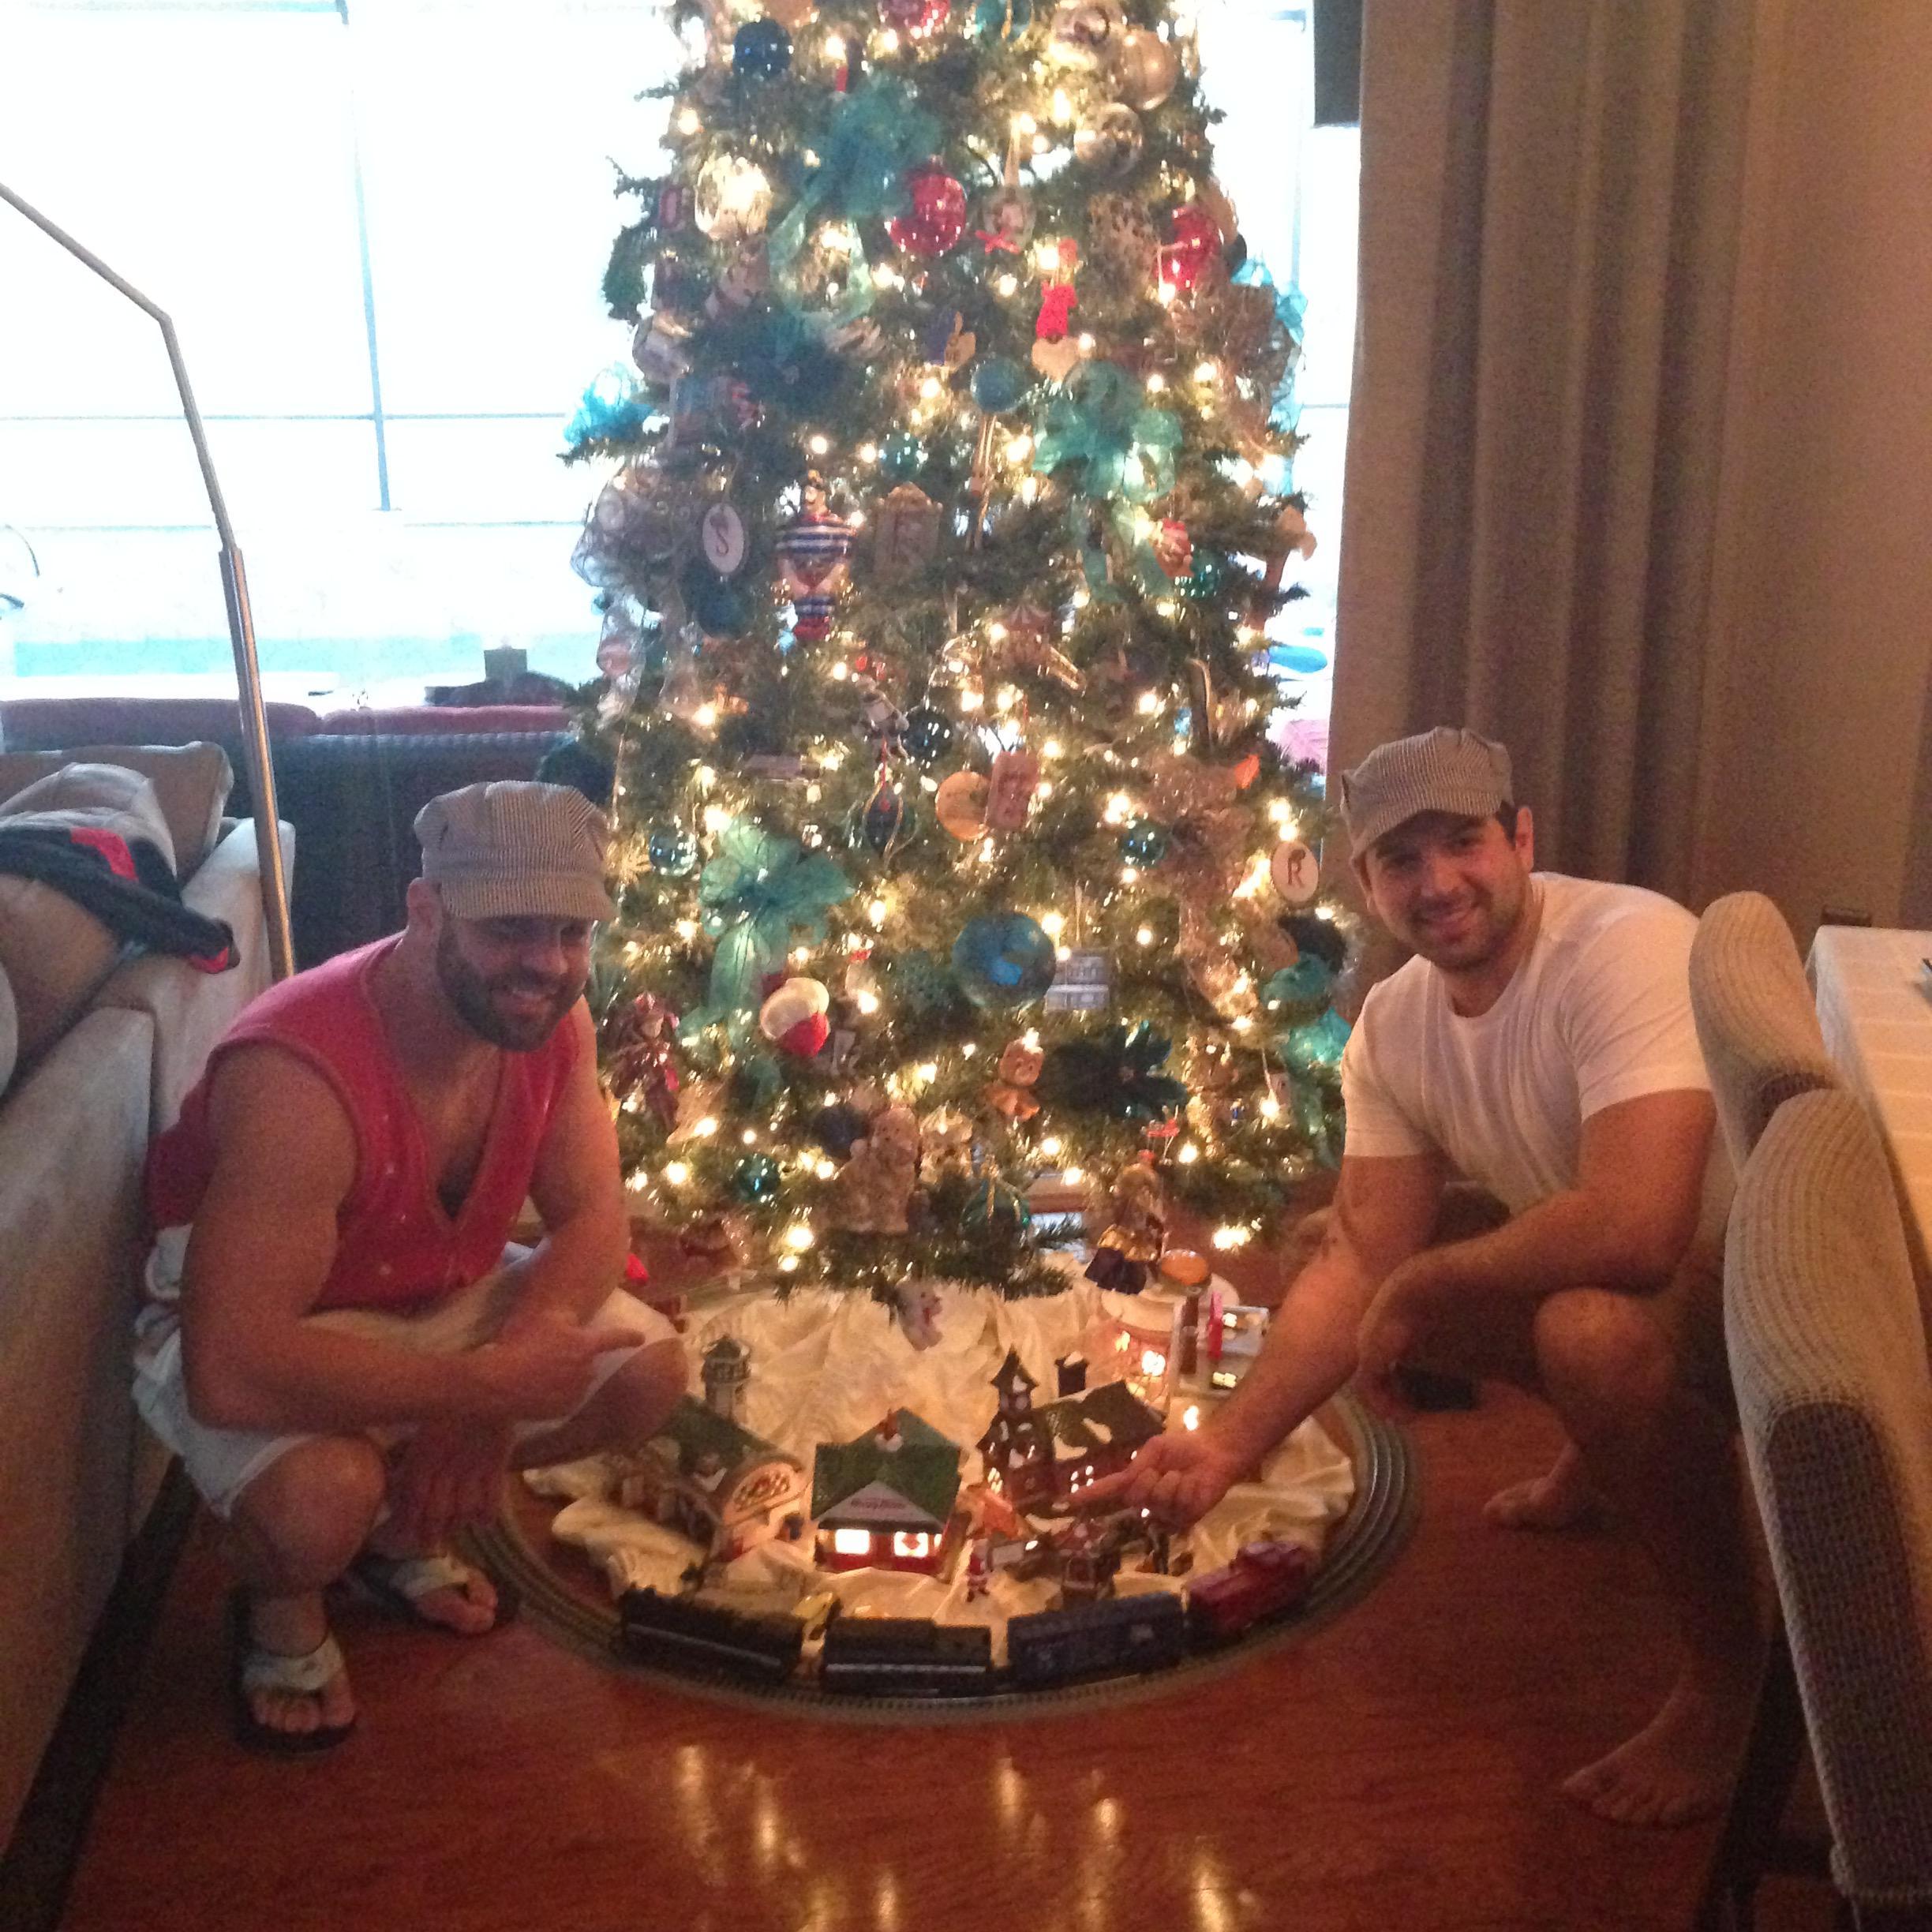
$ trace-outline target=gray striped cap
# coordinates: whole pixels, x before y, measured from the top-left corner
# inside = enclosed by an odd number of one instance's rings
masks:
[[[1376,747],[1341,780],[1341,811],[1354,857],[1360,857],[1380,839],[1415,815],[1431,811],[1477,819],[1492,815],[1513,800],[1511,758],[1507,747],[1465,729],[1440,727]]]
[[[574,788],[537,782],[494,781],[462,788],[432,798],[418,813],[414,826],[423,848],[422,877],[438,886],[447,911],[456,917],[469,919],[530,917],[604,920],[616,914],[604,880],[610,827],[604,814]]]

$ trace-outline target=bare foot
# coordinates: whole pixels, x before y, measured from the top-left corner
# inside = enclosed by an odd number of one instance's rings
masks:
[[[1752,1713],[1754,1694],[1750,1690],[1716,1693],[1689,1682],[1687,1672],[1652,1722],[1608,1756],[1573,1774],[1561,1787],[1564,1793],[1602,1818],[1632,1825],[1677,1826],[1712,1816],[1723,1809],[1729,1797]]]
[[[294,1735],[343,1728],[353,1722],[357,1711],[345,1670],[338,1672],[314,1694],[253,1687],[247,1692],[249,1709],[256,1722],[265,1728]],[[250,1600],[249,1623],[252,1640],[264,1650],[286,1656],[303,1656],[315,1649],[328,1634],[322,1599],[318,1593],[293,1597],[255,1597]]]
[[[1600,1501],[1585,1473],[1580,1455],[1574,1444],[1567,1444],[1553,1466],[1544,1475],[1506,1487],[1489,1499],[1483,1512],[1488,1521],[1507,1528],[1549,1531],[1566,1530],[1593,1520],[1600,1512]]]
[[[415,1553],[378,1550],[373,1539],[369,1553],[376,1561],[356,1572],[361,1581],[388,1600],[392,1608],[418,1620],[466,1635],[483,1635],[495,1628],[499,1620],[498,1595],[495,1585],[485,1572],[441,1551],[425,1558]],[[423,1589],[418,1582],[406,1585],[402,1576],[388,1579],[369,1572],[378,1566],[418,1562],[433,1565],[451,1574],[447,1586]]]

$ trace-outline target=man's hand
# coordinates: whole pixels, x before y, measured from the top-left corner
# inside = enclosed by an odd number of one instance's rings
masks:
[[[1144,1443],[1128,1468],[1096,1481],[1080,1493],[1078,1506],[1082,1511],[1105,1507],[1148,1508],[1166,1528],[1187,1528],[1214,1506],[1241,1473],[1242,1464],[1200,1432],[1163,1434]]]
[[[495,1421],[552,1420],[566,1417],[576,1409],[589,1393],[596,1357],[613,1350],[638,1346],[652,1339],[640,1329],[618,1325],[589,1329],[562,1311],[546,1310],[473,1352],[470,1359],[483,1388],[482,1415]]]
[[[390,1468],[388,1492],[390,1518],[385,1530],[405,1548],[429,1552],[441,1548],[456,1530],[492,1519],[497,1508],[502,1478],[507,1465],[514,1428],[508,1421],[435,1423],[419,1428],[401,1447]]]
[[[1392,1391],[1392,1376],[1413,1345],[1430,1305],[1433,1284],[1428,1267],[1430,1255],[1426,1252],[1394,1270],[1380,1285],[1358,1329],[1357,1380],[1367,1392],[1387,1396]]]

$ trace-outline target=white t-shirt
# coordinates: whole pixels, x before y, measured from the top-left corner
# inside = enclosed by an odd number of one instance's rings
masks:
[[[1514,1213],[1576,1184],[1582,1121],[1608,1106],[1653,1093],[1709,1088],[1688,998],[1688,957],[1698,921],[1684,907],[1641,888],[1537,873],[1543,912],[1533,946],[1493,1007],[1473,1018],[1454,1013],[1443,974],[1417,957],[1371,990],[1344,1054],[1342,1069],[1348,1156],[1385,1157],[1440,1152],[1462,1177],[1489,1190]],[[1715,1139],[1702,1234],[1720,1230],[1731,1181],[1728,1164]]]

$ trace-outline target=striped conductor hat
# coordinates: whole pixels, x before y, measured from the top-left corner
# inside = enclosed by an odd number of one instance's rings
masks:
[[[422,878],[438,886],[445,908],[454,916],[466,919],[530,917],[603,920],[616,915],[604,878],[610,827],[604,814],[574,788],[537,782],[494,781],[467,786],[432,798],[417,814],[414,826],[423,849]]]
[[[1436,812],[1470,818],[1488,818],[1513,802],[1511,757],[1506,747],[1465,729],[1440,727],[1378,747],[1341,778],[1341,811],[1354,857],[1360,858],[1380,839],[1418,814]]]

